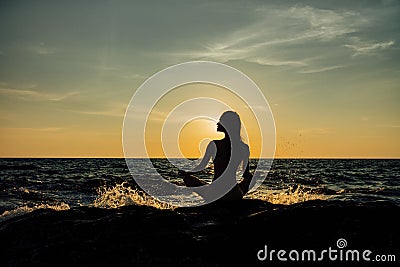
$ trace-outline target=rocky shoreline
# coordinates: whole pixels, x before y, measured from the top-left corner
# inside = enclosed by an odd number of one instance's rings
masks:
[[[194,208],[178,208],[174,210],[162,210],[145,206],[128,206],[116,209],[106,209],[83,207],[62,211],[38,210],[0,223],[1,256],[2,266],[91,266],[95,265],[130,266],[224,266],[283,265],[304,266],[315,265],[317,262],[281,262],[276,259],[272,262],[258,260],[257,252],[267,246],[274,250],[309,249],[319,250],[335,247],[338,239],[342,238],[346,240],[348,249],[367,249],[377,253],[395,254],[399,252],[399,221],[400,207],[388,202],[379,202],[360,205],[352,202],[330,201],[312,201],[291,205],[276,205],[256,200],[244,200],[234,206],[216,205]],[[360,265],[371,266],[374,262],[354,262],[324,261],[324,266]],[[395,264],[386,262],[384,266]]]

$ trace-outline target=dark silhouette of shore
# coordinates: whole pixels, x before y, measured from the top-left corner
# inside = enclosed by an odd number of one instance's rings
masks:
[[[326,249],[330,246],[336,248],[336,241],[340,238],[346,238],[349,249],[368,249],[376,253],[397,254],[399,246],[399,207],[389,202],[373,202],[361,205],[352,202],[330,201],[312,201],[291,205],[274,205],[267,202],[245,199],[233,207],[217,205],[212,205],[195,208],[178,208],[174,210],[162,210],[145,206],[128,206],[116,209],[106,209],[82,207],[64,211],[38,210],[0,223],[1,257],[2,266],[67,266],[119,265],[130,266],[239,266],[268,265],[272,266],[288,264],[295,266],[309,266],[314,262],[262,262],[257,259],[257,252],[265,246],[275,249]],[[323,261],[324,266],[360,265],[370,266],[371,262],[357,262]]]

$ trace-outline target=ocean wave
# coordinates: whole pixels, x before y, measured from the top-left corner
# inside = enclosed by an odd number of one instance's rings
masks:
[[[278,204],[289,205],[308,201],[313,200],[326,200],[331,197],[323,194],[319,194],[313,193],[313,191],[302,186],[291,186],[286,189],[282,190],[261,190],[250,193],[246,198],[254,199],[258,199],[264,201],[274,204]]]
[[[102,186],[97,189],[98,196],[95,200],[93,204],[94,207],[107,208],[116,208],[133,205],[148,206],[154,207],[160,209],[170,209],[174,207],[166,203],[161,202],[154,198],[148,195],[144,192],[140,190],[132,188],[127,182],[122,182],[121,184],[117,184],[114,186],[109,187],[107,186]]]
[[[65,210],[69,210],[70,206],[68,204],[61,202],[63,203],[53,204],[40,204],[32,206],[25,205],[8,211],[8,210],[4,211],[0,216],[0,222],[8,219],[14,217],[29,213],[40,209],[51,209],[57,211]]]
[[[175,206],[160,201],[148,195],[141,190],[132,188],[127,182],[124,182],[110,187],[102,186],[97,189],[98,196],[92,206],[104,208],[118,208],[123,206],[138,205],[142,205],[154,207],[160,209],[171,209]],[[248,194],[244,198],[262,200],[274,204],[279,204],[288,205],[314,200],[326,200],[331,197],[323,194],[314,193],[314,191],[308,188],[301,186],[291,186],[283,190],[264,190],[262,189]]]

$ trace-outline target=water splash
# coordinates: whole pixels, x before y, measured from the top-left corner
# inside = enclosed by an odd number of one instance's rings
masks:
[[[160,209],[171,209],[175,207],[166,203],[161,202],[154,198],[146,194],[142,191],[137,189],[133,189],[127,185],[127,181],[112,187],[102,186],[97,189],[98,196],[95,200],[93,204],[94,207],[107,208],[116,208],[124,206],[135,205],[142,205],[151,206]]]
[[[273,204],[279,204],[288,205],[307,201],[312,200],[327,200],[329,197],[325,195],[319,194],[310,193],[309,191],[304,188],[300,186],[294,187],[296,186],[291,186],[284,190],[259,190],[255,192],[250,193],[246,198],[263,200],[269,202]]]
[[[9,211],[4,211],[0,216],[0,222],[8,219],[14,217],[29,213],[35,210],[44,209],[51,209],[56,211],[69,210],[71,206],[63,202],[61,203],[52,205],[50,204],[40,204],[33,206],[31,206],[25,205]]]
[[[134,189],[127,185],[127,181],[112,187],[101,186],[97,190],[98,196],[94,201],[93,206],[103,208],[115,208],[132,205],[140,205],[151,206],[160,209],[172,209],[175,207],[167,203],[164,203],[146,194],[142,190]],[[292,186],[284,190],[266,190],[260,189],[245,196],[244,198],[257,199],[269,202],[273,204],[281,204],[288,205],[313,200],[325,200],[329,198],[328,196],[321,194],[310,193],[307,189],[300,186]]]

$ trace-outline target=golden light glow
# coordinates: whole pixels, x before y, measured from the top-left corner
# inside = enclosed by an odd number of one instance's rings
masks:
[[[202,119],[198,119],[185,124],[180,133],[178,142],[180,151],[184,157],[189,158],[198,158],[204,155],[205,150],[208,143],[212,140],[221,139],[225,136],[221,133],[216,133],[216,125],[213,121]]]
[[[259,157],[261,152],[260,139],[261,134],[256,120],[251,110],[243,100],[226,89],[214,85],[197,83],[178,87],[166,95],[156,104],[149,117],[145,133],[147,153],[151,157],[165,157],[163,145],[166,146],[176,147],[168,157],[185,157],[196,158],[200,156],[199,146],[203,140],[223,139],[223,133],[216,133],[216,123],[224,111],[229,110],[234,110],[240,115],[242,123],[242,138],[250,147],[251,157]],[[182,129],[179,136],[170,136],[165,142],[161,142],[163,124],[172,110],[181,103],[188,99],[195,99],[198,98],[204,98],[219,99],[230,107],[221,106],[212,99],[205,107],[194,102],[189,104],[185,111],[202,114],[209,119],[200,118],[190,121],[181,120],[185,114],[175,114],[175,118],[170,118],[172,124],[176,125],[175,128]],[[203,142],[203,146],[209,142]]]

